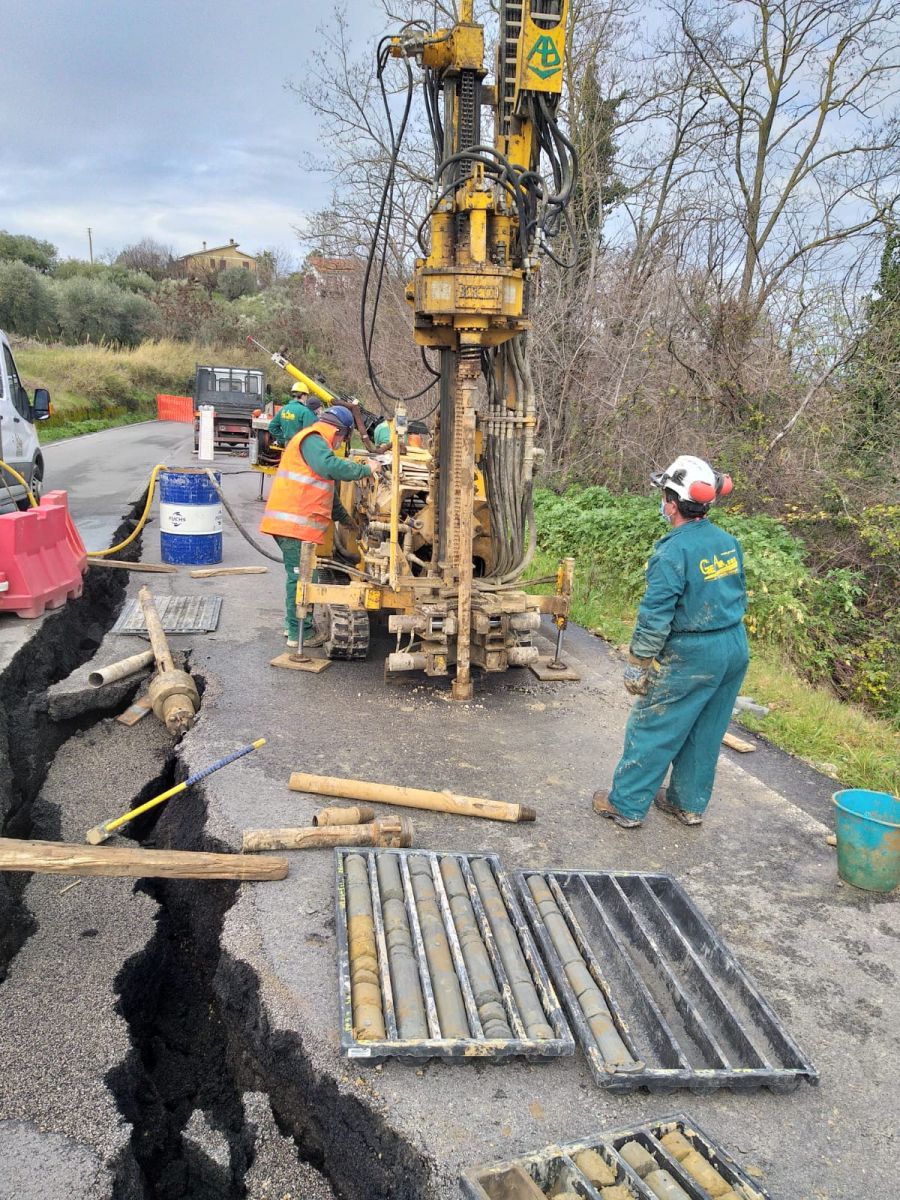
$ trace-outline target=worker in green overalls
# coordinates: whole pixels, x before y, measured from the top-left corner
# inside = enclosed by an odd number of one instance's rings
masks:
[[[662,490],[661,515],[672,528],[655,545],[646,569],[647,586],[639,610],[624,676],[625,689],[637,696],[627,723],[624,748],[609,790],[594,792],[593,810],[624,828],[640,827],[652,803],[687,826],[700,825],[711,795],[719,751],[750,658],[744,621],[746,590],[742,550],[736,538],[705,518],[712,503],[733,490],[731,481],[697,457],[681,455],[665,471],[652,474],[651,483]],[[667,789],[660,789],[670,765],[671,773]]]
[[[271,440],[279,446],[285,446],[295,434],[314,423],[318,418],[318,411],[324,406],[319,398],[311,396],[309,388],[304,382],[296,381],[291,389],[292,399],[280,409],[278,413],[270,422],[268,429]]]

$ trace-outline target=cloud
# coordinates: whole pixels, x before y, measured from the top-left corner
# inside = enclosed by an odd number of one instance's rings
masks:
[[[218,0],[214,9],[181,0],[148,0],[141,7],[117,0],[41,0],[0,0],[0,26],[3,30],[3,88],[0,97],[0,226],[54,241],[64,256],[87,256],[87,226],[93,227],[95,254],[150,236],[183,252],[234,237],[249,251],[268,245],[295,246],[294,227],[326,200],[327,184],[300,165],[316,148],[318,130],[284,81],[302,76],[304,59],[316,49],[313,5],[279,0],[255,8],[240,0]],[[350,11],[364,41],[385,23],[367,0],[351,0]]]

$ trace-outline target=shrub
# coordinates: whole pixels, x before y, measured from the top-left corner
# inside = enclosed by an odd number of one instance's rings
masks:
[[[16,235],[0,230],[0,260],[23,262],[44,274],[52,273],[56,263],[57,248],[50,243],[25,235]]]
[[[56,309],[54,296],[48,281],[33,268],[20,261],[0,262],[0,328],[25,336],[46,336],[54,330],[56,323]]]
[[[135,293],[126,291],[105,280],[81,276],[74,276],[58,284],[56,289],[60,333],[65,340],[71,342],[111,342],[128,346],[135,345],[154,331],[158,324],[157,310],[149,300]]]
[[[252,272],[240,267],[232,267],[220,272],[217,281],[217,288],[227,300],[235,300],[250,294],[256,290],[256,283],[252,276]]]

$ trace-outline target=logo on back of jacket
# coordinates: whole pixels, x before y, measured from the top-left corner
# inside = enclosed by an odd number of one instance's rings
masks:
[[[710,581],[722,578],[722,577],[738,573],[739,567],[736,548],[723,551],[721,558],[717,553],[712,559],[702,559],[699,563],[699,568],[705,580]]]

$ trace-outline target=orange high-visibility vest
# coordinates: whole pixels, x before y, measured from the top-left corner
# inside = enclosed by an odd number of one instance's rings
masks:
[[[321,545],[331,520],[335,482],[314,472],[303,457],[301,450],[303,441],[312,434],[321,435],[332,449],[342,431],[330,423],[316,422],[293,437],[282,454],[260,526],[261,532],[293,538]]]

